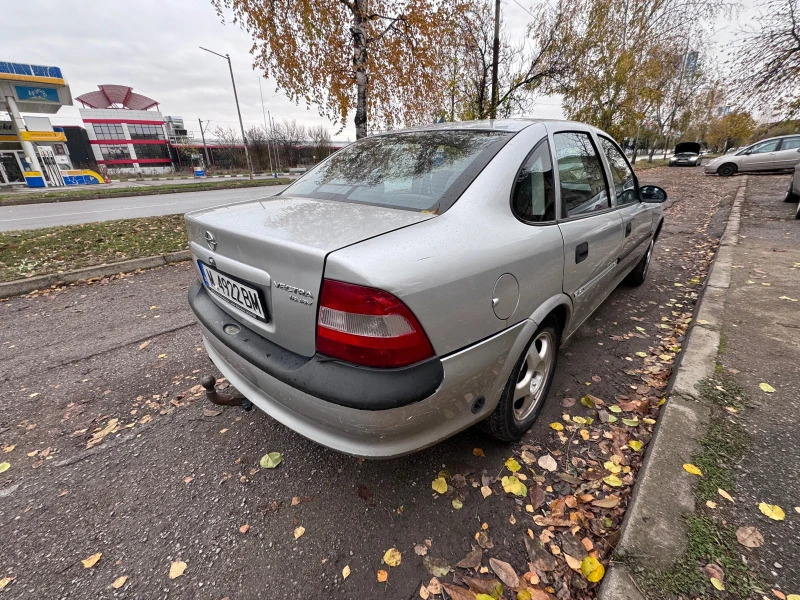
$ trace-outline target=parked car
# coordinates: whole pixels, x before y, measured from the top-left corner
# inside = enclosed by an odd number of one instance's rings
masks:
[[[718,174],[722,176],[730,176],[740,172],[791,170],[800,160],[800,135],[791,135],[766,139],[746,147],[733,154],[728,154],[711,160],[705,167],[705,174]]]
[[[790,178],[788,188],[784,200],[787,202],[796,202],[798,205],[795,214],[795,219],[800,219],[800,163],[794,167],[792,177]]]
[[[681,142],[676,144],[673,155],[669,161],[669,166],[699,166],[701,163],[701,148],[699,143],[691,142]]]
[[[393,457],[426,448],[476,423],[501,440],[518,440],[532,425],[549,393],[560,347],[625,278],[634,285],[644,282],[663,219],[664,189],[641,185],[616,141],[600,130],[575,122],[512,120],[437,125],[368,137],[344,148],[302,176],[278,196],[188,213],[185,220],[198,278],[188,293],[210,358],[231,383],[257,407],[304,436],[342,452],[369,457]]]

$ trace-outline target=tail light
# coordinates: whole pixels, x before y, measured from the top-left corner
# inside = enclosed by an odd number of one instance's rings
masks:
[[[405,304],[391,294],[380,290],[332,280],[324,279],[322,288],[317,330],[317,351],[328,356],[362,365],[376,367],[403,367],[434,356],[432,347],[419,322]]]

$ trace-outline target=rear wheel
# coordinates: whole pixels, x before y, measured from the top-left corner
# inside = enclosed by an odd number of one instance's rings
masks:
[[[645,254],[633,270],[628,275],[626,278],[626,282],[634,286],[638,286],[644,283],[648,272],[654,247],[655,240],[652,239]]]
[[[533,424],[541,410],[549,393],[557,362],[561,331],[557,321],[552,317],[548,317],[541,325],[525,350],[511,374],[495,410],[487,419],[480,423],[479,427],[494,437],[503,441],[515,441],[521,438]]]
[[[784,198],[784,202],[798,202],[800,199],[798,196],[793,193],[792,188],[792,184],[790,181],[790,184],[788,188]]]
[[[737,166],[732,163],[726,163],[718,167],[717,171],[718,175],[725,177],[734,175],[737,171]]]
[[[800,220],[800,204],[799,202],[797,209],[796,208],[795,219],[796,219]]]

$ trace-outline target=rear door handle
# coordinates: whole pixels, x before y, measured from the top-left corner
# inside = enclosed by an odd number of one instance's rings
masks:
[[[631,233],[632,229],[632,225],[630,221],[626,224],[625,231],[625,237],[628,237]]]
[[[575,263],[577,264],[585,260],[588,256],[589,251],[588,242],[582,242],[576,246],[575,251]]]

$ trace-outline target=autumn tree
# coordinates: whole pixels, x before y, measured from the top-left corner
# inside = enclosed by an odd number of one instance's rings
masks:
[[[291,100],[317,106],[321,114],[339,125],[344,125],[353,109],[357,139],[367,136],[368,127],[381,128],[429,120],[442,103],[445,57],[453,36],[453,17],[460,9],[460,3],[450,0],[255,0],[211,0],[221,17],[225,19],[226,10],[231,10],[235,21],[253,37],[254,66],[273,78]]]
[[[738,146],[742,144],[749,138],[756,128],[756,123],[749,113],[741,111],[735,111],[721,117],[712,121],[709,127],[707,138],[708,145],[724,153],[730,148]]]
[[[735,91],[733,100],[747,109],[772,109],[789,118],[800,115],[800,0],[769,0],[762,5],[759,15],[745,31],[742,41],[733,47],[732,82]]]

